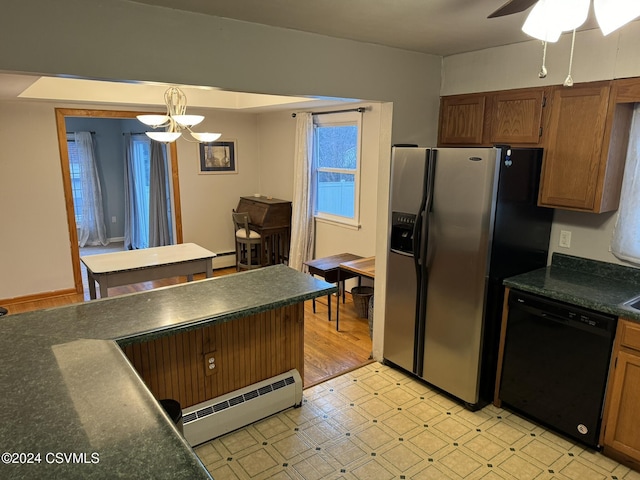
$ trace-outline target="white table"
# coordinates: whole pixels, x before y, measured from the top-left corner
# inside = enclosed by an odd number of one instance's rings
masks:
[[[99,283],[100,297],[104,298],[108,296],[108,288],[118,286],[178,276],[187,276],[188,281],[193,281],[193,274],[205,272],[207,278],[212,277],[212,260],[216,254],[192,243],[181,244],[102,254],[83,256],[81,260],[87,268],[89,286],[91,299],[96,299],[96,291],[95,282]]]

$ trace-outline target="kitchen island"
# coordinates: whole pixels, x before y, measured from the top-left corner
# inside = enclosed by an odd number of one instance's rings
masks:
[[[0,383],[2,390],[0,417],[0,450],[4,453],[0,471],[0,478],[182,478],[187,479],[210,478],[209,474],[167,415],[122,350],[138,344],[239,321],[295,306],[307,300],[335,292],[334,286],[281,265],[247,272],[74,305],[7,316],[0,323]],[[299,342],[301,338],[290,338],[289,342]],[[302,323],[302,318],[292,318],[294,322]],[[302,344],[291,347],[302,349]]]

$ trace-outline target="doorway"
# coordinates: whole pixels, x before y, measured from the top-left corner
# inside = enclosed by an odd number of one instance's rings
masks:
[[[67,109],[57,108],[55,112],[62,174],[68,227],[75,289],[77,293],[83,293],[83,283],[76,217],[75,213],[67,137],[67,125],[66,120],[76,117],[88,117],[98,119],[134,119],[138,115],[145,112],[97,110],[79,109]],[[183,241],[177,154],[177,149],[175,143],[170,143],[167,148],[168,152],[169,181],[172,192],[171,199],[171,209],[173,213],[174,232],[174,243],[179,243]]]

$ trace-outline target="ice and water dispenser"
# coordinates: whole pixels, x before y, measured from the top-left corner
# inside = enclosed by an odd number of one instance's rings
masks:
[[[408,254],[412,255],[414,251],[414,237],[413,239],[416,216],[415,214],[399,212],[392,212],[390,249],[395,252]]]

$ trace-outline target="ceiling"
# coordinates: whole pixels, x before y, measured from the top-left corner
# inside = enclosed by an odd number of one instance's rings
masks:
[[[504,4],[508,0],[128,0],[133,2],[164,7],[314,33],[329,36],[389,46],[414,51],[444,56],[530,40],[520,29],[529,11],[487,20],[487,16]]]

